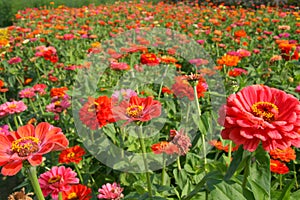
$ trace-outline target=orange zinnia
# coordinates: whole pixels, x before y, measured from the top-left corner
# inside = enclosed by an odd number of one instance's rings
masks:
[[[66,94],[65,92],[69,89],[66,87],[63,87],[59,88],[52,88],[50,91],[50,96],[53,97],[62,97]]]
[[[240,61],[240,57],[238,56],[231,55],[225,54],[223,57],[217,60],[218,65],[225,65],[230,67],[235,66],[237,66],[239,61]]]
[[[279,149],[272,150],[271,149],[270,154],[273,159],[280,159],[282,161],[287,162],[291,162],[289,161],[294,160],[296,159],[296,155],[294,149],[293,149],[290,147],[287,148],[283,150]]]
[[[242,30],[238,30],[234,32],[234,36],[237,37],[246,37],[247,35],[246,31]]]

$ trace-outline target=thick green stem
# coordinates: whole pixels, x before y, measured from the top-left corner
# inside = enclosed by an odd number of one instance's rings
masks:
[[[36,171],[36,167],[30,166],[27,169],[27,171],[28,177],[32,185],[38,200],[45,200],[45,199],[39,184]]]
[[[297,172],[295,166],[295,161],[293,161],[293,171],[295,183],[296,189],[300,188],[299,187],[297,179]]]
[[[147,182],[148,192],[151,199],[152,197],[152,187],[151,182],[150,175],[148,167],[146,152],[146,148],[144,143],[144,139],[142,137],[142,124],[140,127],[140,131],[138,131],[138,133],[140,145],[142,149],[142,155],[145,168],[146,174]]]
[[[232,141],[230,141],[229,144],[228,152],[227,165],[229,166],[231,161],[232,147]]]
[[[182,170],[180,161],[180,157],[178,155],[177,160],[177,166],[179,171]]]
[[[78,164],[74,163],[74,166],[77,173],[79,177],[81,183],[83,184],[83,180],[80,170],[77,165]]]

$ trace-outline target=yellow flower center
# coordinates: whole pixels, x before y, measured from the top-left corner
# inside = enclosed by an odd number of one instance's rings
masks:
[[[67,154],[68,159],[69,158],[73,158],[75,155],[75,153],[73,152],[71,152]]]
[[[57,182],[60,181],[61,177],[62,176],[59,175],[51,177],[48,181],[49,184],[52,184]]]
[[[277,118],[278,114],[278,108],[275,104],[268,102],[258,102],[254,104],[253,104],[251,108],[252,109],[252,113],[256,116],[262,118],[266,121],[270,122],[275,120]]]
[[[136,118],[141,116],[142,114],[143,108],[145,107],[137,105],[133,105],[129,107],[126,109],[126,112],[127,116]]]
[[[74,192],[73,192],[69,194],[67,198],[69,200],[75,200],[80,199],[76,196],[78,195]]]
[[[38,145],[39,139],[31,136],[27,136],[19,139],[12,142],[12,148],[11,146],[12,151],[18,154],[18,156],[23,157],[25,157],[31,154],[32,153],[36,152],[39,150],[39,146]]]
[[[10,104],[8,107],[11,109],[14,109],[18,106],[15,104]]]

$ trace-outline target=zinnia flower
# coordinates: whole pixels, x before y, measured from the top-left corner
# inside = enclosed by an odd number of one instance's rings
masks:
[[[0,106],[0,117],[2,117],[7,115],[16,113],[20,113],[26,110],[27,108],[27,107],[24,103],[23,101],[14,101],[10,102],[7,102],[1,105]]]
[[[285,174],[289,172],[289,168],[286,166],[287,165],[277,160],[270,159],[270,168],[271,172],[278,174]]]
[[[187,134],[186,135],[183,129],[179,130],[181,131],[171,130],[170,129],[171,142],[177,146],[178,148],[178,154],[181,155],[185,155],[189,150],[189,149],[192,145],[190,139]]]
[[[159,60],[154,53],[145,53],[143,54],[142,54],[140,60],[142,64],[145,64],[151,66],[155,66],[159,64],[160,62]]]
[[[134,90],[128,89],[120,89],[122,90],[115,91],[112,95],[112,102],[115,103],[116,103],[123,100],[128,100],[133,96],[137,96],[137,94]]]
[[[18,57],[14,57],[12,58],[7,62],[10,64],[16,64],[22,62],[22,59],[21,58],[17,56]]]
[[[90,188],[86,187],[85,185],[77,184],[76,185],[72,185],[70,190],[66,191],[63,191],[62,196],[63,194],[63,200],[88,200],[92,198],[91,193],[92,192]]]
[[[23,188],[19,191],[15,192],[14,193],[9,195],[8,198],[8,200],[33,200],[33,198],[29,197],[35,194],[31,192],[26,194],[25,192],[25,188]]]
[[[297,98],[278,89],[260,85],[254,85],[246,87],[236,94],[230,95],[227,100],[227,104],[220,110],[219,124],[225,127],[224,128],[221,133],[223,139],[229,139],[238,145],[243,145],[244,150],[255,151],[259,143],[261,142],[264,149],[269,152],[271,150],[278,149],[285,149],[293,145],[293,146],[300,147],[300,104]]]
[[[35,96],[35,94],[33,88],[26,88],[22,90],[19,92],[20,99],[21,98],[31,98]]]
[[[271,150],[269,153],[272,158],[274,159],[278,159],[285,162],[290,162],[291,160],[295,160],[296,158],[296,154],[294,150],[290,147],[287,148],[282,150],[280,149]]]
[[[100,187],[98,191],[100,193],[97,197],[100,199],[118,200],[119,200],[125,196],[122,194],[123,188],[120,187],[120,185],[114,182],[113,184],[108,183],[104,185],[103,184],[101,189]]]
[[[36,166],[42,164],[42,155],[46,154],[52,151],[56,151],[65,149],[69,143],[66,137],[62,132],[60,128],[53,126],[46,122],[42,122],[35,127],[30,124],[25,125],[18,128],[17,131],[11,132],[7,134],[0,133],[0,166],[2,166],[1,173],[6,176],[12,176],[16,174],[21,170],[23,161],[27,160],[32,166]]]
[[[150,120],[153,118],[159,117],[161,113],[161,104],[158,100],[153,100],[152,97],[142,98],[137,97],[139,96],[133,96],[128,100],[130,101],[123,101],[117,106],[113,107],[113,113],[116,120],[126,120],[128,121],[124,124],[127,124],[133,121],[138,121],[145,122]]]
[[[67,163],[73,162],[77,164],[82,160],[82,157],[85,153],[84,149],[78,145],[71,147],[62,151],[59,156],[59,163],[64,163],[69,164]]]
[[[43,84],[37,84],[33,86],[33,87],[34,92],[38,92],[41,96],[42,95],[46,94],[45,90],[47,87],[47,85]]]
[[[166,141],[162,141],[157,143],[156,143],[151,146],[151,149],[154,154],[158,154],[165,153],[170,155],[175,154],[177,154],[179,151],[178,147],[174,144],[170,142]]]
[[[50,91],[50,96],[53,97],[62,97],[66,95],[66,91],[69,89],[66,87],[63,87],[59,88],[52,88]]]
[[[61,192],[65,192],[70,190],[72,184],[78,184],[80,179],[76,178],[77,174],[78,173],[74,172],[71,168],[65,168],[65,166],[54,166],[48,171],[40,175],[40,178],[38,179],[42,192],[45,197],[51,194],[52,199],[58,200],[58,193]]]

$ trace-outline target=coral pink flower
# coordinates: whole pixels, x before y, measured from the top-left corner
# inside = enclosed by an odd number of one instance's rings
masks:
[[[0,166],[2,166],[2,170],[1,173],[6,176],[12,176],[16,174],[21,170],[23,161],[27,160],[32,166],[36,166],[42,164],[42,155],[43,155],[51,151],[64,150],[68,145],[68,141],[66,137],[62,132],[60,128],[53,126],[46,122],[42,122],[35,127],[33,125],[29,124],[18,128],[17,131],[6,134],[0,133]]]
[[[51,194],[52,199],[58,200],[58,193],[61,192],[65,192],[70,190],[72,184],[78,184],[80,179],[76,178],[77,173],[71,170],[73,169],[69,168],[65,168],[65,166],[55,166],[51,168],[51,170],[40,175],[40,177],[38,180],[43,193],[45,197]]]
[[[259,85],[254,85],[246,87],[236,94],[230,95],[227,100],[227,104],[220,110],[219,124],[225,127],[222,131],[221,134],[224,139],[229,139],[238,145],[243,145],[244,150],[255,151],[260,141],[264,149],[268,152],[277,148],[282,149],[292,146],[300,147],[300,103],[298,99],[293,96],[275,88]]]
[[[22,62],[22,59],[19,57],[15,57],[11,58],[8,62],[10,64],[16,64]]]
[[[34,89],[32,88],[26,88],[22,90],[19,92],[20,99],[21,98],[31,98],[35,96]]]
[[[153,100],[152,97],[142,98],[137,97],[139,96],[132,96],[129,101],[122,101],[119,105],[112,108],[114,117],[117,120],[126,120],[128,121],[124,124],[127,124],[133,121],[138,121],[145,122],[150,120],[153,118],[159,117],[161,114],[161,104],[158,100]]]
[[[98,192],[100,193],[97,197],[100,199],[119,200],[125,196],[122,194],[123,188],[120,187],[120,185],[114,182],[113,184],[108,183],[102,186],[102,188],[99,188]]]
[[[34,93],[35,92],[37,92],[41,95],[45,95],[46,94],[45,90],[47,87],[47,85],[43,84],[37,84],[33,86]]]
[[[10,114],[19,113],[24,111],[28,108],[27,107],[24,103],[25,102],[19,101],[14,101],[10,102],[7,102],[1,105],[0,106],[0,117],[2,117]]]

